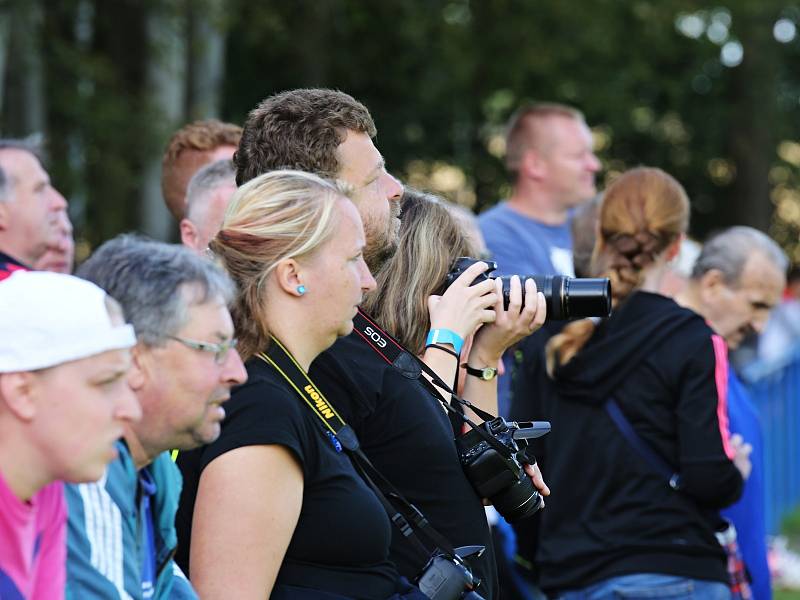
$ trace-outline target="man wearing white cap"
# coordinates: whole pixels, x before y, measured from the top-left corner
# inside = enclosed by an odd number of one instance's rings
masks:
[[[58,599],[64,597],[66,546],[66,510],[62,480],[77,482],[93,481],[102,476],[107,463],[116,457],[115,443],[127,425],[141,418],[141,407],[125,381],[130,364],[130,349],[136,342],[132,326],[125,324],[119,305],[94,284],[66,275],[19,271],[0,283],[0,497],[0,598]]]
[[[196,599],[196,594],[172,560],[176,547],[175,518],[182,484],[180,474],[167,449],[187,450],[216,440],[225,414],[222,404],[228,399],[231,387],[246,381],[246,372],[235,347],[233,323],[227,308],[233,294],[233,285],[227,275],[213,263],[186,248],[123,235],[103,244],[79,269],[77,273],[102,287],[122,304],[139,340],[132,353],[133,364],[127,381],[142,405],[143,419],[129,427],[119,445],[120,456],[109,467],[103,479],[97,483],[66,486],[69,514],[67,597],[78,599]]]

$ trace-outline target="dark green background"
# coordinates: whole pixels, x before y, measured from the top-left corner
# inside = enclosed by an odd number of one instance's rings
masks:
[[[276,91],[299,86],[329,86],[347,91],[368,105],[379,127],[378,144],[392,172],[419,185],[437,188],[479,210],[492,204],[509,189],[496,146],[507,116],[524,100],[560,101],[581,108],[596,133],[604,169],[601,180],[629,166],[644,164],[662,167],[685,184],[693,205],[692,234],[701,238],[715,228],[742,222],[768,231],[799,260],[800,196],[797,191],[800,162],[800,73],[797,68],[800,38],[782,44],[773,38],[777,18],[800,19],[800,11],[792,2],[732,0],[722,5],[678,1],[368,0],[225,1],[129,0],[0,1],[6,61],[0,120],[3,135],[27,135],[38,129],[47,137],[52,178],[69,199],[82,251],[122,230],[147,228],[145,172],[159,158],[170,132],[190,118],[212,116],[239,123],[259,100]],[[189,92],[178,116],[166,117],[154,100],[147,69],[175,40],[185,44],[185,60],[189,66],[203,43],[197,21],[210,21],[224,41],[223,76],[216,90],[217,108],[211,109]],[[689,14],[706,23],[728,23],[727,37],[713,41],[704,33],[695,39],[681,33],[676,23]],[[178,24],[178,33],[148,45],[146,31],[159,19]],[[739,41],[745,51],[742,63],[730,68],[719,61],[723,43]],[[39,73],[40,120],[30,119],[32,96],[28,86],[31,69]]]

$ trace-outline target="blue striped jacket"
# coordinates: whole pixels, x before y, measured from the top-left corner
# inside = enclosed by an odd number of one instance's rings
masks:
[[[117,444],[119,455],[108,467],[105,474],[97,483],[67,484],[65,490],[68,506],[67,600],[115,599],[124,600],[197,600],[197,596],[190,584],[173,560],[177,539],[174,522],[182,485],[181,474],[167,452],[158,456],[148,467],[157,489],[152,506],[156,544],[157,579],[155,589],[142,590],[140,555],[140,533],[143,529],[136,498],[138,479],[134,463],[126,444],[121,439]]]

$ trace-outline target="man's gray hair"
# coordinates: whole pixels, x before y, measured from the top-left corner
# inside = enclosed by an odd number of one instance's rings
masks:
[[[186,218],[194,222],[197,217],[197,212],[201,205],[215,189],[223,185],[231,183],[235,185],[236,167],[231,159],[223,159],[211,163],[204,166],[195,173],[188,184],[186,196],[187,201]]]
[[[44,163],[41,146],[37,141],[36,136],[25,139],[0,138],[0,151],[7,150],[18,150],[30,153],[43,165]],[[13,189],[16,182],[12,176],[4,171],[0,167],[0,202],[6,202],[11,200]]]
[[[738,284],[747,259],[755,253],[760,253],[770,261],[780,272],[785,273],[788,267],[788,258],[778,244],[762,232],[750,227],[742,226],[734,226],[715,235],[704,244],[692,270],[691,278],[697,280],[709,271],[715,269],[720,271],[726,284],[734,287]]]
[[[211,261],[182,246],[163,243],[124,233],[101,245],[77,271],[77,275],[98,285],[121,304],[127,319],[134,327],[139,341],[150,346],[160,345],[168,336],[176,334],[187,323],[189,306],[221,299],[229,306],[234,296],[234,285],[226,273]]]
[[[0,138],[0,151],[5,150],[19,150],[27,152],[35,156],[40,163],[43,163],[42,148],[38,140],[38,136],[32,136],[29,138],[24,139],[8,138]]]

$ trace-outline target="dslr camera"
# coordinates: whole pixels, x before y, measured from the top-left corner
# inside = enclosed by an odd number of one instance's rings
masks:
[[[582,317],[609,317],[611,310],[611,287],[609,278],[574,278],[563,276],[520,275],[524,303],[524,283],[527,278],[534,279],[538,291],[542,292],[545,298],[547,310],[546,320],[566,320]],[[472,257],[459,257],[445,280],[444,289],[450,286],[462,272],[480,260]],[[505,310],[510,304],[510,276],[502,276],[501,280],[503,285],[503,298]],[[489,274],[498,268],[495,261],[483,261],[489,265],[489,269],[477,277],[471,285],[492,278]]]
[[[456,600],[460,599],[473,600],[483,600],[483,597],[474,591],[480,584],[480,580],[474,578],[465,560],[471,556],[480,557],[485,550],[485,546],[467,546],[455,548],[455,556],[437,552],[432,556],[426,566],[416,580],[417,585],[422,592],[432,600]]]
[[[525,452],[528,445],[527,440],[543,436],[550,431],[550,423],[545,421],[537,422],[509,422],[500,416],[478,426],[495,439],[502,447],[502,452],[489,443],[478,431],[473,429],[456,438],[456,443],[462,465],[469,480],[481,498],[488,498],[498,512],[510,523],[529,517],[542,508],[543,500],[523,468],[523,463],[528,462]]]

